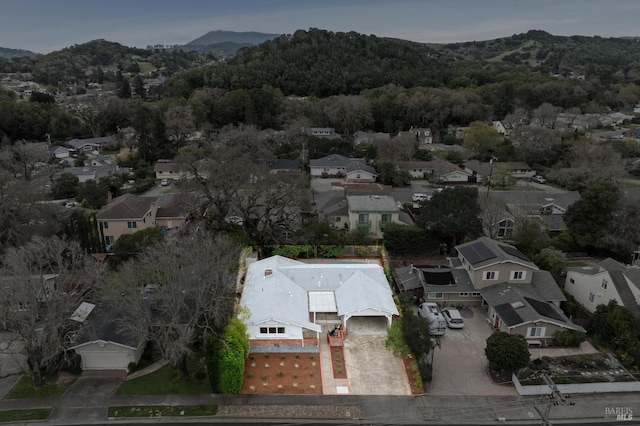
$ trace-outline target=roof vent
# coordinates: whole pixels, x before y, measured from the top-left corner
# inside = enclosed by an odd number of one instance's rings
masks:
[[[270,268],[265,268],[264,272],[264,276],[265,278],[271,276],[273,274],[273,270]]]

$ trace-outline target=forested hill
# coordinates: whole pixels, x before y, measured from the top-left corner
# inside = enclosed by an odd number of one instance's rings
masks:
[[[33,52],[27,50],[19,49],[14,49],[10,48],[0,47],[0,58],[26,57],[33,58],[37,56],[37,54]]]
[[[87,43],[75,45],[67,48],[34,58],[22,58],[0,59],[0,72],[16,72],[31,73],[32,79],[38,83],[56,85],[60,82],[82,82],[100,67],[106,74],[107,69],[118,70],[135,74],[144,71],[157,70],[167,75],[199,65],[211,58],[196,52],[166,51],[153,51],[129,47],[116,43],[103,40],[95,40]]]
[[[518,34],[508,37],[491,40],[428,46],[444,56],[450,58],[492,62],[507,62],[515,64],[523,64],[557,73],[565,71],[584,72],[589,68],[610,67],[617,69],[624,67],[637,67],[640,63],[640,40],[636,38],[611,38],[579,36],[555,36],[541,30],[531,30],[526,33]]]
[[[630,72],[640,64],[640,43],[634,39],[571,36],[554,36],[543,31],[531,31],[509,37],[486,41],[436,45],[363,35],[354,32],[340,33],[312,29],[308,31],[299,30],[292,35],[284,35],[254,47],[245,48],[225,63],[190,71],[179,76],[167,86],[170,94],[172,86],[179,89],[181,96],[189,96],[188,86],[192,90],[205,85],[229,90],[261,88],[266,85],[280,89],[285,95],[309,95],[321,97],[340,94],[356,94],[365,89],[392,84],[403,87],[415,87],[419,86],[457,88],[478,87],[512,78],[515,72],[521,75],[541,75],[545,79],[556,73],[570,78],[585,74],[587,78],[595,75],[606,84],[632,77]]]
[[[392,84],[403,86],[440,86],[450,73],[449,67],[446,62],[430,56],[424,49],[420,51],[408,45],[389,39],[363,35],[354,32],[338,33],[315,29],[307,31],[300,30],[291,35],[285,35],[263,43],[259,46],[242,49],[237,55],[224,63],[201,70],[192,70],[187,78],[194,82],[229,89],[251,89],[269,85],[280,89],[286,94],[311,95],[322,97],[337,94],[356,94],[364,89]]]

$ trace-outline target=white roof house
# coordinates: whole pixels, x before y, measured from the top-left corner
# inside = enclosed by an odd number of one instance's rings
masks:
[[[319,317],[338,316],[343,327],[347,328],[349,318],[359,316],[376,316],[386,318],[389,325],[393,316],[398,314],[391,289],[381,266],[377,264],[356,263],[352,264],[309,264],[279,256],[275,256],[249,264],[240,304],[249,310],[249,317],[245,319],[252,344],[263,344],[268,342],[305,345],[304,339],[318,339],[321,328]]]

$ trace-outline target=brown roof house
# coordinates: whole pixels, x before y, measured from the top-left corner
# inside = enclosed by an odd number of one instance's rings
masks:
[[[141,197],[130,194],[126,194],[116,198],[101,209],[96,216],[100,229],[103,234],[105,243],[108,247],[112,246],[121,235],[130,234],[151,227],[162,227],[166,229],[181,227],[185,223],[186,215],[178,200],[171,196],[158,197]]]

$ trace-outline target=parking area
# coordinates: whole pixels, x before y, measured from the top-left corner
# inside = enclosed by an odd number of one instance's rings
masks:
[[[440,347],[435,348],[433,356],[433,379],[426,391],[431,395],[453,396],[474,395],[518,395],[513,385],[499,385],[494,383],[488,374],[488,362],[484,353],[487,339],[492,331],[490,326],[486,320],[486,312],[480,307],[463,311],[464,329],[447,329],[445,335],[440,338]]]

